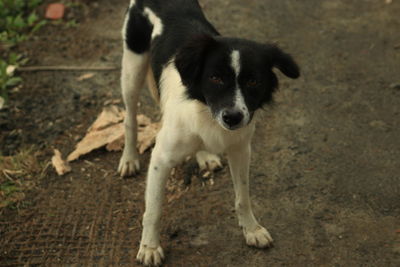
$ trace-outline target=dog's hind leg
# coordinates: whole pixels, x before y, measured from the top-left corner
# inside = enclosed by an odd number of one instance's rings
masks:
[[[200,169],[200,171],[208,170],[209,171],[215,171],[223,167],[219,156],[208,152],[203,150],[196,152],[196,159]]]
[[[261,248],[267,247],[271,245],[273,241],[267,230],[258,223],[253,213],[250,200],[249,191],[249,169],[251,149],[250,144],[240,144],[230,149],[227,153],[234,188],[235,194],[235,208],[239,221],[239,225],[242,227],[246,242],[249,246],[253,246]]]
[[[124,48],[122,62],[122,66],[121,83],[123,100],[126,108],[125,127],[125,144],[123,153],[119,165],[118,170],[121,176],[130,176],[136,174],[139,170],[139,158],[137,150],[137,123],[136,116],[139,93],[144,84],[149,64],[149,51],[150,45],[151,27],[146,17],[133,5],[127,13],[123,29]]]

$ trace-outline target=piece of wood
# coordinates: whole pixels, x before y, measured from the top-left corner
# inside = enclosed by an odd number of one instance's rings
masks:
[[[119,67],[113,66],[81,66],[32,66],[27,66],[23,67],[19,67],[18,66],[17,71],[27,72],[30,71],[34,72],[35,71],[110,71],[119,70]]]

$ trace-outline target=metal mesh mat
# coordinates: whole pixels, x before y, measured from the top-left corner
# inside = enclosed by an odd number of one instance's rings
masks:
[[[132,185],[133,181],[122,181],[115,178],[110,178],[102,184],[94,185],[92,179],[76,182],[72,180],[67,184],[60,183],[60,187],[55,189],[50,192],[45,190],[36,198],[34,205],[25,209],[15,217],[2,215],[0,223],[0,266],[44,265],[112,266],[132,265],[135,260],[136,249],[139,241],[141,208],[132,201],[140,194],[132,192],[135,187],[137,192],[144,192],[141,184]],[[40,196],[47,194],[46,198]]]

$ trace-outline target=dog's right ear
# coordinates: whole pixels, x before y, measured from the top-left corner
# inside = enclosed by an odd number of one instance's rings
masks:
[[[175,64],[184,85],[190,87],[196,83],[200,78],[204,65],[204,61],[208,51],[218,44],[217,43],[216,40],[212,37],[208,35],[198,35],[193,38],[180,49],[177,54],[175,60]]]

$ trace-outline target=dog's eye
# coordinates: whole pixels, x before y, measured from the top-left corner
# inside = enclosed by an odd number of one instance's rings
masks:
[[[258,85],[258,82],[256,80],[252,79],[251,79],[247,81],[247,86],[250,87],[254,87]]]
[[[213,83],[216,84],[221,85],[225,84],[224,83],[220,77],[214,76],[210,76],[209,80]]]

